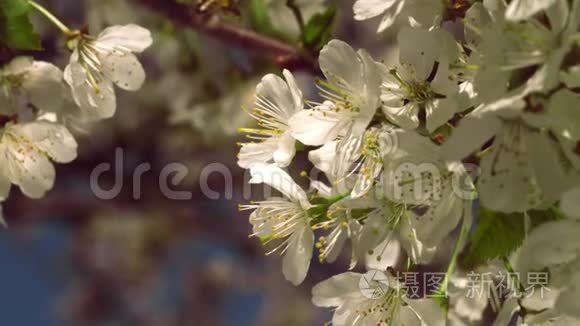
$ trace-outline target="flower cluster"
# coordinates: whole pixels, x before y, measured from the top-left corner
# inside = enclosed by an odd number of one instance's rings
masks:
[[[429,299],[412,300],[392,291],[406,284],[395,279],[388,281],[390,288],[379,300],[362,297],[357,286],[360,275],[351,271],[335,276],[313,288],[313,303],[325,307],[336,307],[333,325],[444,325],[446,317],[439,315],[445,310],[448,316],[469,316],[471,321],[480,320],[487,304],[478,304],[478,311],[465,311],[473,308],[448,287],[459,274],[454,267],[460,253],[473,254],[482,236],[466,237],[471,228],[478,232],[483,210],[495,226],[498,244],[484,243],[486,256],[478,268],[506,262],[501,268],[520,273],[550,271],[550,299],[505,300],[498,316],[498,325],[507,325],[516,311],[525,324],[553,323],[574,324],[580,322],[576,281],[580,281],[578,229],[580,213],[580,62],[577,55],[580,42],[580,1],[557,0],[509,1],[357,0],[354,6],[355,19],[362,20],[384,15],[378,31],[397,25],[399,56],[397,64],[387,64],[339,40],[332,40],[320,51],[319,62],[324,78],[316,81],[320,98],[306,101],[291,72],[283,71],[284,80],[275,74],[266,75],[256,88],[255,108],[248,113],[257,121],[257,128],[244,128],[250,141],[241,145],[238,164],[252,173],[250,183],[264,183],[278,190],[282,195],[244,205],[241,209],[251,209],[252,234],[284,256],[282,268],[285,278],[297,286],[305,279],[315,250],[320,262],[334,262],[346,247],[352,248],[350,270],[360,265],[390,273],[396,266],[408,271],[420,264],[427,264],[448,247],[448,240],[457,238],[442,291],[450,290],[441,310]],[[297,149],[306,150],[311,164],[325,174],[321,179],[311,179],[308,191],[300,187],[285,169],[293,162]],[[522,237],[495,254],[494,249],[512,240],[521,223]],[[409,257],[405,268],[396,261],[402,256]],[[545,213],[542,222],[532,218],[532,213]]]
[[[125,90],[136,91],[144,84],[145,71],[134,54],[141,52],[153,44],[149,30],[136,25],[114,26],[106,29],[96,37],[79,30],[70,30],[44,8],[31,1],[32,6],[44,14],[61,29],[67,40],[67,45],[72,54],[69,63],[63,71],[53,64],[28,57],[19,56],[0,68],[0,202],[7,199],[12,184],[17,185],[25,195],[31,198],[41,198],[52,188],[55,178],[55,169],[52,162],[69,163],[77,157],[77,143],[69,129],[82,129],[87,123],[110,117],[114,114],[116,106],[114,84]]]

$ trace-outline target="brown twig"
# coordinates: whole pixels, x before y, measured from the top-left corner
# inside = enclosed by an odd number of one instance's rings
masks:
[[[0,66],[8,63],[13,59],[15,55],[13,50],[11,50],[11,49],[0,42]]]
[[[276,64],[284,68],[288,68],[302,70],[307,70],[317,72],[319,68],[316,60],[313,56],[303,53],[293,46],[275,39],[238,26],[223,22],[217,15],[205,15],[198,12],[191,6],[180,4],[170,0],[134,0],[137,2],[151,9],[156,12],[163,14],[178,24],[189,27],[225,43],[237,46],[258,54],[271,57]]]

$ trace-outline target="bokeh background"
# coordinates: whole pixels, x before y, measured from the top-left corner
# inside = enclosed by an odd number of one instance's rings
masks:
[[[315,259],[307,280],[296,288],[282,278],[280,256],[266,256],[257,239],[251,238],[247,212],[239,212],[237,206],[248,199],[242,198],[244,174],[236,165],[237,142],[241,140],[236,128],[253,125],[241,107],[251,108],[254,88],[264,74],[288,68],[295,72],[307,98],[317,99],[313,79],[318,76],[315,57],[322,43],[304,46],[296,19],[283,0],[215,1],[233,4],[225,9],[215,5],[201,13],[198,0],[47,0],[39,1],[70,26],[78,28],[86,26],[95,34],[109,25],[137,23],[153,31],[155,42],[141,57],[149,79],[139,93],[118,93],[118,111],[113,119],[75,129],[79,144],[79,158],[71,164],[58,166],[56,186],[42,200],[24,198],[14,186],[10,199],[2,206],[10,228],[0,231],[0,325],[321,325],[330,319],[330,312],[314,307],[310,302],[310,289],[321,280],[347,269],[347,257],[331,265],[319,265]],[[339,38],[357,47],[364,47],[377,57],[389,60],[392,34],[376,35],[374,23],[353,22],[352,1],[296,0],[304,20],[333,12],[328,37]],[[101,163],[116,163],[116,149],[123,149],[122,192],[112,200],[100,200],[93,194],[89,183],[91,171]],[[201,191],[199,177],[204,167],[212,163],[223,164],[233,175],[233,198],[208,199]],[[26,53],[40,60],[48,60],[64,68],[69,55],[60,34],[41,17],[34,17],[35,25],[42,35],[44,51]],[[158,180],[162,168],[173,161],[188,166],[188,176],[174,188],[192,192],[194,198],[185,201],[169,200],[159,191]],[[283,51],[265,51],[246,40],[233,40],[208,27],[209,22],[222,24],[238,32],[250,31],[286,46]],[[132,173],[140,163],[150,163],[153,169],[143,175],[140,199],[134,199]],[[227,184],[219,174],[212,174],[208,179],[210,188],[223,193]],[[108,189],[115,181],[114,173],[107,173],[101,179],[101,186]],[[305,157],[299,157],[295,173],[308,167]]]

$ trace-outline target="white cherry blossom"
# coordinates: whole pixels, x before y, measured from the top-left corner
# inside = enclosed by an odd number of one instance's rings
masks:
[[[580,280],[580,242],[577,235],[580,230],[580,223],[576,220],[566,220],[546,223],[533,230],[516,256],[514,267],[516,271],[524,275],[528,273],[541,272],[549,273],[546,295],[535,295],[527,296],[522,300],[522,304],[535,313],[530,319],[534,321],[531,325],[558,319],[563,316],[580,319],[579,307],[577,298],[580,294],[580,289],[577,285]],[[527,289],[529,285],[527,280],[522,280]]]
[[[0,158],[2,162],[0,172],[0,201],[7,198],[11,184],[17,185],[26,196],[33,198],[39,198],[52,188],[55,177],[55,170],[51,160],[58,163],[68,163],[75,159],[77,154],[77,143],[68,130],[63,126],[52,122],[40,120],[21,124],[11,122],[7,123],[1,131],[0,146]]]
[[[377,296],[370,298],[364,295],[359,286],[361,278],[364,274],[348,272],[336,275],[316,285],[312,290],[312,301],[316,306],[332,308],[336,308],[332,320],[332,325],[341,326],[362,325],[360,326],[382,325],[405,326],[420,326],[424,325],[435,326],[443,326],[445,322],[443,311],[436,302],[430,299],[411,299],[405,296],[404,284],[388,273],[387,280],[380,284],[378,280],[371,280],[370,287],[377,287]]]
[[[322,49],[319,59],[320,67],[327,80],[321,81],[319,87],[322,95],[326,100],[313,108],[304,110],[298,113],[291,118],[289,123],[292,136],[306,145],[320,146],[334,140],[339,136],[345,135],[347,131],[354,136],[362,135],[374,116],[378,106],[380,78],[377,64],[364,49],[356,52],[345,42],[337,40],[332,40]]]
[[[477,183],[480,198],[483,205],[491,209],[506,212],[521,212],[531,209],[547,208],[557,200],[563,192],[571,188],[579,178],[578,165],[562,154],[558,149],[558,143],[545,130],[537,129],[524,122],[528,114],[524,111],[526,104],[520,95],[515,97],[502,99],[493,104],[479,107],[464,118],[448,140],[443,145],[444,154],[447,159],[460,160],[477,150],[487,141],[493,138],[493,142],[483,155],[481,162],[481,174]]]
[[[310,217],[308,211],[312,206],[309,202],[306,194],[292,179],[285,171],[274,165],[255,163],[251,169],[252,178],[249,183],[258,184],[266,184],[281,192],[285,196],[281,198],[272,198],[242,206],[242,209],[254,209],[250,217],[250,221],[253,227],[253,236],[270,241],[279,242],[271,252],[280,251],[284,256],[282,269],[286,279],[295,285],[299,285],[305,278],[309,268],[314,245],[314,234],[310,225]]]
[[[393,25],[399,17],[407,20],[408,24],[415,25],[420,25],[427,28],[437,25],[440,22],[444,7],[442,1],[420,0],[357,0],[354,4],[354,18],[357,20],[367,20],[378,16],[383,15],[380,23],[378,27],[378,32],[382,32]]]
[[[104,30],[96,37],[85,34],[80,34],[68,42],[73,51],[69,64],[64,71],[64,78],[71,88],[74,99],[76,103],[86,115],[96,119],[112,118],[116,110],[116,97],[114,85],[128,91],[136,91],[141,88],[145,80],[145,71],[134,53],[141,53],[153,43],[150,31],[138,25],[130,24],[122,26],[113,26]]]
[[[17,57],[0,69],[0,109],[3,114],[18,114],[29,105],[33,106],[37,109],[46,112],[59,112],[62,108],[64,103],[65,89],[63,82],[63,74],[61,70],[48,62],[36,61],[29,57]]]
[[[470,177],[461,164],[456,161],[445,162],[441,149],[427,138],[421,136],[413,131],[399,131],[396,136],[400,147],[399,152],[392,155],[385,163],[382,187],[386,197],[390,200],[408,206],[410,211],[410,226],[420,242],[429,247],[435,247],[454,230],[463,218],[468,225],[471,224],[474,187]]]
[[[419,113],[424,109],[427,131],[432,132],[452,118],[456,112],[468,109],[461,106],[459,80],[450,69],[450,65],[455,63],[460,59],[457,44],[451,35],[446,31],[439,29],[429,31],[421,28],[406,27],[399,32],[398,39],[400,46],[400,66],[384,69],[381,91],[382,111],[389,120],[405,129],[414,129],[420,126]]]
[[[238,157],[238,165],[244,168],[248,168],[255,163],[264,163],[275,162],[278,166],[285,167],[290,164],[295,154],[295,142],[288,124],[291,118],[303,109],[304,105],[302,95],[291,72],[284,70],[285,80],[273,74],[266,75],[258,85],[256,89],[256,100],[254,109],[250,111],[250,115],[258,122],[260,129],[244,128],[240,130],[249,133],[248,137],[256,142],[242,144]]]

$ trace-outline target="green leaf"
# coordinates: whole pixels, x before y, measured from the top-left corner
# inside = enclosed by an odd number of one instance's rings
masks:
[[[41,49],[40,40],[39,35],[35,32],[34,27],[30,21],[28,15],[31,8],[27,1],[23,0],[0,0],[0,42],[13,49],[30,50],[37,50]]]
[[[332,28],[334,20],[336,13],[336,9],[333,7],[329,7],[324,13],[320,13],[315,15],[306,23],[303,37],[305,45],[308,49],[312,49],[317,50],[319,49],[330,40],[331,36]]]
[[[495,212],[480,206],[478,209],[478,216],[476,228],[469,238],[467,246],[461,256],[460,265],[465,269],[470,269],[486,263],[490,260],[508,256],[516,250],[523,243],[525,236],[525,217],[524,213],[514,213],[508,214],[500,212]],[[563,215],[559,212],[557,208],[551,208],[546,210],[533,210],[527,212],[530,222],[530,230],[546,222],[563,219]]]
[[[519,213],[506,214],[492,211],[480,206],[478,210],[478,216],[476,228],[470,237],[468,243],[466,250],[467,255],[461,258],[461,265],[470,267],[471,268],[483,264],[492,259],[508,255],[518,248],[522,243],[525,236],[525,227],[523,214]]]
[[[264,0],[251,0],[249,8],[250,8],[251,18],[253,24],[258,31],[263,32],[272,32],[272,26],[267,12],[267,8],[265,4]]]

